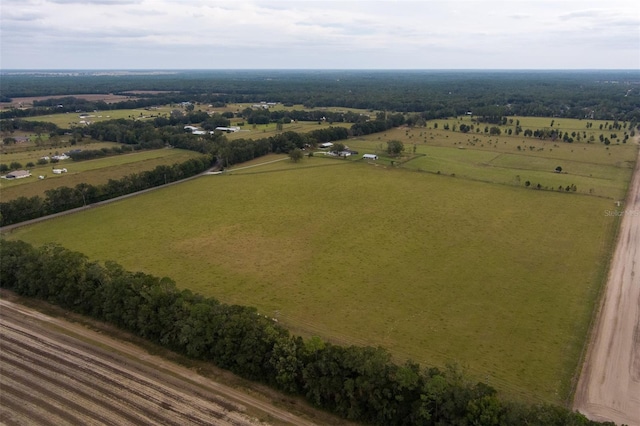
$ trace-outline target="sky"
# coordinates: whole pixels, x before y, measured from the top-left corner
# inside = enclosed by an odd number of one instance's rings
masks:
[[[640,69],[640,2],[633,0],[582,1],[574,0],[518,0],[380,1],[358,0],[291,1],[269,0],[0,0],[0,69],[321,69]]]

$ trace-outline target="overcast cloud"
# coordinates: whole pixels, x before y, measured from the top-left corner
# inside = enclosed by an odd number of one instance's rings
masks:
[[[547,0],[475,1],[381,1],[345,0],[341,1],[151,0],[3,0],[0,4],[0,68],[7,69],[287,69],[640,69],[640,7],[637,0],[580,1]]]

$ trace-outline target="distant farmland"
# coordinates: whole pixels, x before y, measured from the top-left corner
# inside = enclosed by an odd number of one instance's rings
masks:
[[[0,186],[3,202],[21,197],[43,196],[46,190],[63,186],[74,187],[81,182],[96,185],[107,183],[111,179],[116,180],[131,174],[153,169],[160,165],[170,165],[183,162],[187,160],[202,155],[196,152],[177,149],[157,149],[82,161],[65,160],[55,164],[41,165],[31,168],[32,177],[16,180],[0,180]],[[52,174],[52,167],[65,168],[69,171],[63,174]],[[27,155],[26,153],[7,154],[9,158]],[[103,143],[99,146],[110,146],[118,144]],[[36,157],[47,151],[35,152]],[[37,176],[47,176],[41,180]],[[31,158],[35,153],[30,151]]]
[[[518,399],[564,402],[569,395],[598,292],[602,283],[617,222],[603,213],[613,205],[611,199],[575,193],[526,189],[521,185],[497,185],[461,178],[393,168],[384,160],[379,164],[312,157],[297,164],[285,161],[217,176],[208,176],[102,207],[17,230],[7,237],[37,244],[56,242],[96,259],[117,261],[127,268],[174,278],[180,286],[229,302],[255,306],[262,312],[278,319],[295,332],[349,344],[382,345],[400,359],[411,358],[426,365],[462,364],[475,377]],[[375,149],[376,141],[349,141],[368,149]],[[620,189],[626,185],[622,175],[615,176]]]

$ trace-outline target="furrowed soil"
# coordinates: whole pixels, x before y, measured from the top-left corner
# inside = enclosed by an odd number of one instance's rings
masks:
[[[310,425],[314,423],[248,394],[210,380],[187,369],[150,354],[135,346],[115,340],[77,324],[51,317],[5,300],[0,300],[0,379],[0,424],[83,425],[159,424],[166,425],[248,425],[285,424]]]

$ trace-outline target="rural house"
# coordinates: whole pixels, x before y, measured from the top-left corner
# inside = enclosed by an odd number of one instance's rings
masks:
[[[363,159],[368,159],[377,160],[378,158],[378,156],[374,154],[364,154],[363,157]]]

